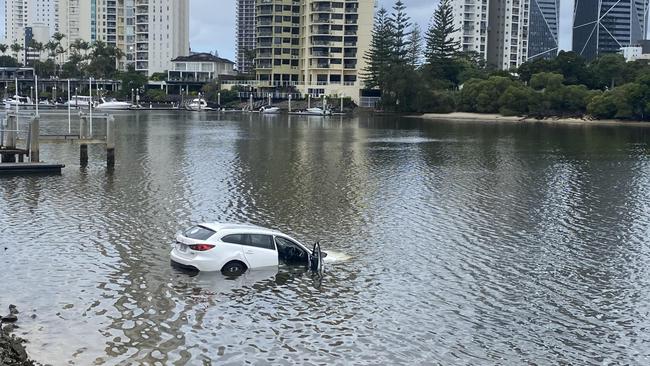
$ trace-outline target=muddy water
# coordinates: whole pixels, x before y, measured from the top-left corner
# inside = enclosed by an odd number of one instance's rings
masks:
[[[460,364],[650,364],[650,244],[650,129],[598,127],[432,123],[390,117],[320,118],[144,112],[117,116],[117,164],[114,172],[105,171],[103,147],[91,145],[89,167],[79,167],[77,146],[67,144],[43,145],[41,158],[66,163],[62,176],[0,178],[0,309],[14,302],[21,310],[19,334],[28,339],[32,357],[53,364],[243,364]],[[216,274],[189,275],[169,267],[169,249],[174,232],[194,222],[212,220],[250,222],[282,229],[309,243],[320,239],[325,249],[334,252],[322,279],[296,268],[251,272],[233,281]],[[63,117],[49,117],[40,122],[46,132],[61,132],[68,127]]]

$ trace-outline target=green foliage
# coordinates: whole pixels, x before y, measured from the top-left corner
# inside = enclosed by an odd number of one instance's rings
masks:
[[[149,80],[154,81],[165,81],[167,77],[167,72],[155,72],[157,73],[153,73],[149,78]]]
[[[372,39],[369,50],[364,56],[367,62],[367,66],[363,71],[363,77],[366,87],[371,88],[379,88],[383,90],[386,86],[385,81],[391,61],[392,53],[391,49],[392,45],[392,38],[393,26],[391,21],[385,8],[381,8],[376,14],[372,34]]]
[[[219,99],[219,93],[221,96],[221,105],[227,105],[232,102],[237,101],[239,98],[238,90],[224,90],[220,89],[220,85],[216,82],[211,82],[203,86],[201,90],[202,94],[206,100],[217,103]]]
[[[153,102],[163,102],[167,101],[167,95],[165,91],[166,90],[158,89],[150,89],[145,92],[145,95],[143,99],[146,101]],[[130,88],[129,91],[130,93]]]
[[[519,84],[511,84],[503,93],[499,98],[499,113],[506,116],[515,116],[526,115],[529,111],[529,107],[536,97],[535,93],[531,89]]]
[[[393,8],[393,12],[390,18],[392,26],[392,30],[391,34],[392,38],[392,61],[398,65],[403,65],[409,63],[409,58],[410,42],[409,37],[411,33],[410,29],[411,27],[410,19],[405,11],[406,7],[401,0],[397,0]]]
[[[122,97],[131,96],[131,89],[135,90],[142,89],[147,84],[148,80],[147,76],[141,73],[136,71],[133,65],[130,65],[127,70],[127,71],[120,73],[119,78],[121,82],[120,96]]]
[[[531,77],[530,83],[530,87],[535,90],[557,90],[562,87],[564,79],[563,75],[556,73],[545,72],[541,72],[536,74]]]
[[[0,57],[0,67],[19,67],[20,65],[16,58],[7,55],[3,55],[1,56]]]

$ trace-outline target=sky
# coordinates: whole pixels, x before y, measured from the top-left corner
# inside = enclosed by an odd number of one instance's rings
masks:
[[[235,61],[235,10],[236,0],[190,0],[190,44],[193,51],[202,52],[218,52],[220,56]],[[437,4],[437,0],[402,0],[407,7],[407,11],[413,22],[418,23],[422,29],[426,29]],[[561,5],[560,26],[560,48],[565,49],[571,49],[571,29],[573,0],[560,0]],[[378,4],[389,9],[394,4],[394,0],[378,0]],[[0,33],[4,33],[4,16],[0,16]],[[4,14],[4,1],[0,0],[0,14]],[[376,1],[374,0],[361,0],[365,1]]]
[[[236,0],[190,0],[190,43],[193,51],[208,52],[218,51],[219,56],[235,61],[235,10]],[[413,22],[418,23],[422,29],[426,29],[437,5],[437,0],[403,0],[407,8],[407,12]],[[571,28],[573,8],[573,0],[560,0],[561,5],[560,24],[560,48],[567,50],[571,48]],[[394,4],[394,0],[378,0],[379,6],[383,6],[389,9]],[[375,1],[373,0],[361,0],[365,1]]]

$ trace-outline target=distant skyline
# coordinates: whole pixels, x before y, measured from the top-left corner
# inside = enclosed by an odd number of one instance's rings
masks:
[[[198,52],[211,52],[218,51],[219,56],[235,61],[235,10],[236,0],[190,0],[190,44],[193,51]],[[413,22],[417,22],[423,31],[427,28],[438,2],[429,0],[402,0],[407,7],[407,11]],[[561,2],[560,27],[560,49],[570,50],[571,46],[573,0],[565,0]],[[0,31],[4,39],[4,0],[0,0]],[[395,0],[378,0],[379,6],[383,6],[390,10]]]

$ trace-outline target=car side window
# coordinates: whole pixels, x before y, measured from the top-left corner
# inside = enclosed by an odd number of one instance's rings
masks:
[[[244,234],[233,234],[225,236],[220,240],[223,242],[229,243],[246,245],[247,244],[246,239],[246,235]]]
[[[270,235],[254,234],[250,234],[249,237],[249,245],[252,246],[265,249],[275,250],[275,248],[272,237]]]

